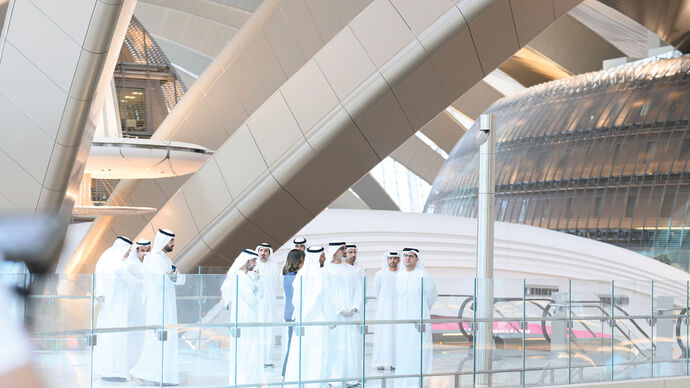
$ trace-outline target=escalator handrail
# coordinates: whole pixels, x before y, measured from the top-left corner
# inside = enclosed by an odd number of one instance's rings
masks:
[[[529,299],[506,297],[500,298],[494,298],[494,307],[497,302],[501,302],[522,301],[529,302],[535,305],[543,310],[545,308],[535,302],[540,301],[547,301],[553,304],[553,300],[548,298],[533,298]],[[474,298],[472,295],[468,295],[461,305],[458,311],[457,317],[462,320],[464,313],[464,311],[468,304],[474,303]],[[468,334],[464,328],[462,323],[460,323],[459,328],[462,334],[468,338],[470,338],[470,334]]]
[[[676,340],[681,350],[682,358],[687,358],[687,352],[688,350],[682,340],[681,335],[682,318],[685,318],[683,317],[677,317],[676,320]],[[687,308],[683,308],[680,313],[680,315],[686,315],[688,311],[687,312]]]

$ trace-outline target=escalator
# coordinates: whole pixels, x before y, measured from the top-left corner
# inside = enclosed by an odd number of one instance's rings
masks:
[[[545,369],[566,365],[584,382],[596,372],[616,379],[645,377],[670,373],[687,367],[689,354],[687,349],[688,331],[687,309],[675,305],[665,310],[658,309],[642,315],[630,314],[624,306],[611,305],[610,301],[588,298],[563,302],[547,296],[521,298],[494,298],[493,318],[494,358],[510,354],[522,353],[525,358],[539,359]],[[473,328],[474,310],[474,298],[470,295],[440,295],[440,300],[453,299],[448,305],[457,305],[457,323],[453,326],[448,324],[432,326],[435,342],[471,348],[474,344]],[[449,316],[432,313],[432,318],[441,321]]]

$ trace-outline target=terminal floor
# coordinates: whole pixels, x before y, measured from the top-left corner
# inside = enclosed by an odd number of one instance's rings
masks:
[[[132,381],[118,383],[106,382],[94,377],[91,382],[89,364],[90,351],[35,352],[34,361],[48,388],[57,387],[94,387],[139,386]],[[215,387],[228,386],[229,362],[224,351],[208,350],[200,351],[182,350],[179,355],[180,387]],[[434,344],[433,374],[449,374],[445,376],[431,376],[425,380],[424,386],[430,388],[472,387],[473,349],[465,345],[441,344]],[[537,351],[529,353],[524,361],[525,367],[534,369],[525,374],[526,385],[552,385],[568,383],[567,359],[561,360],[548,352]],[[494,350],[493,369],[511,370],[509,372],[493,374],[493,386],[523,386],[520,370],[523,365],[522,350]],[[365,388],[395,387],[392,370],[379,371],[371,365],[371,345],[367,344],[365,355],[366,359],[366,379]],[[610,378],[610,370],[605,363],[598,367],[571,371],[573,382],[605,381]],[[280,388],[282,361],[279,356],[280,347],[275,348],[273,360],[276,368],[266,369],[265,383]],[[565,368],[552,372],[547,367],[557,365]],[[631,375],[625,378],[639,378],[650,377],[643,372],[640,376]],[[455,375],[459,370],[466,373],[456,379]],[[389,376],[382,385],[382,376]],[[340,383],[334,383],[333,387],[340,387]],[[677,371],[682,375],[686,371]]]

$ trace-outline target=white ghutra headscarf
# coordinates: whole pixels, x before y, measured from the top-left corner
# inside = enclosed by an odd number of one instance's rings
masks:
[[[175,234],[171,230],[165,229],[159,229],[156,235],[155,235],[151,253],[161,252],[166,245],[173,239],[175,238]]]

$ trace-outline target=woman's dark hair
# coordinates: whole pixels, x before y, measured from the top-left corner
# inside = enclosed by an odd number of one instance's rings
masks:
[[[283,275],[285,275],[288,273],[295,273],[298,271],[300,263],[303,263],[305,256],[304,251],[296,249],[292,249],[288,254],[285,264],[282,271]]]

